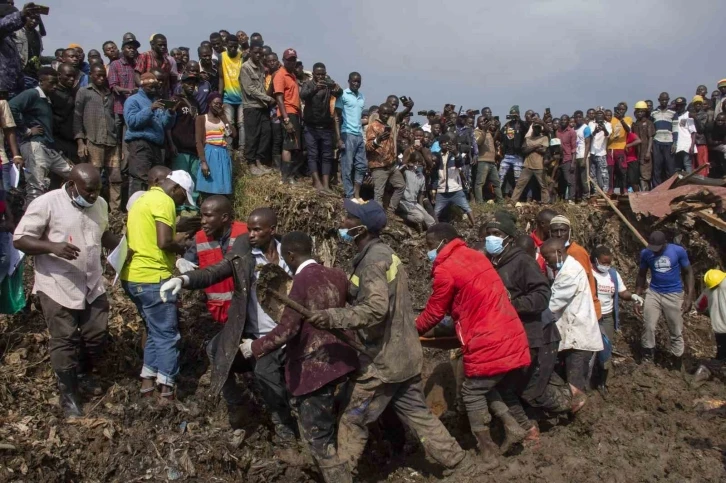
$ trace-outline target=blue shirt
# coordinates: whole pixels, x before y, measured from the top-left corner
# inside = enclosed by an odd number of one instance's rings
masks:
[[[651,278],[650,289],[659,294],[666,294],[683,292],[683,286],[681,276],[681,268],[689,267],[690,263],[685,249],[679,245],[667,244],[661,255],[657,255],[647,248],[641,251],[640,268],[645,269],[649,268],[651,272]]]
[[[349,88],[344,90],[342,95],[336,99],[335,108],[342,110],[342,120],[341,133],[352,134],[352,135],[363,136],[363,131],[361,120],[362,114],[365,103],[365,97],[360,91],[355,95]]]
[[[151,107],[153,102],[142,89],[139,92],[129,97],[124,104],[124,118],[127,128],[124,140],[127,142],[142,139],[158,146],[163,146],[165,139],[165,129],[170,126],[176,116],[166,109],[160,109],[152,111]]]

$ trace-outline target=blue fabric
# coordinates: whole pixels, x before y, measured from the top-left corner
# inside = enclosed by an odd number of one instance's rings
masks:
[[[469,213],[472,211],[463,190],[446,193],[437,193],[436,196],[435,212],[437,219],[441,212],[448,206],[452,204],[460,207],[465,213]]]
[[[436,141],[434,141],[430,149],[431,152],[434,153],[439,153],[441,152],[441,148],[438,140]]]
[[[177,296],[169,294],[168,302],[162,302],[160,295],[160,287],[167,280],[163,280],[159,283],[151,284],[137,283],[122,281],[123,288],[135,304],[147,327],[148,336],[144,350],[144,371],[148,374],[158,374],[160,382],[167,385],[174,385],[174,379],[179,371],[179,355],[178,342],[181,338],[178,328]]]
[[[165,109],[160,109],[153,111],[151,108],[153,100],[149,98],[143,90],[139,90],[139,92],[129,97],[124,104],[124,118],[127,128],[124,139],[127,143],[131,141],[142,139],[159,146],[163,146],[165,139],[165,129],[170,126],[176,116]]]
[[[197,177],[196,191],[203,193],[228,195],[232,193],[232,184],[231,161],[227,149],[223,147],[207,144],[205,147],[205,153],[206,161],[209,167],[210,173],[209,177],[205,177],[202,173],[201,168],[201,162],[196,175]]]
[[[353,198],[354,194],[354,184],[362,184],[367,170],[367,160],[365,150],[365,139],[360,135],[341,133],[341,137],[345,145],[345,149],[342,153],[340,158],[341,166],[341,175],[343,183],[345,198]]]
[[[641,269],[650,269],[651,273],[651,278],[650,289],[659,294],[666,294],[683,292],[683,287],[681,275],[681,268],[691,266],[687,253],[681,246],[672,244],[667,244],[661,255],[657,255],[647,248],[641,251],[640,266]]]
[[[11,99],[24,90],[24,77],[22,73],[22,68],[20,56],[15,42],[14,33],[24,27],[24,21],[20,12],[15,12],[0,18],[0,67],[0,90],[7,90]]]
[[[365,97],[359,90],[356,96],[349,88],[344,90],[342,95],[336,99],[335,108],[342,110],[342,120],[341,133],[357,135],[363,136],[363,130],[361,122],[361,118],[365,103]]]
[[[601,333],[603,344],[603,350],[597,352],[597,358],[601,365],[603,365],[612,358],[612,343],[601,329]]]
[[[613,298],[613,306],[614,326],[616,331],[619,330],[619,285],[618,281],[617,272],[614,268],[610,268],[609,273],[611,279],[614,285],[615,291]]]

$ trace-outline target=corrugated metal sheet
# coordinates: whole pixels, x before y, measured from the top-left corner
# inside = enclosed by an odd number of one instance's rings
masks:
[[[702,193],[704,199],[720,200],[722,204],[726,205],[726,188],[722,187],[715,187],[696,185],[685,185],[672,189],[668,189],[679,176],[675,175],[654,189],[648,192],[643,192],[631,193],[629,196],[631,210],[635,213],[660,218],[666,216],[671,213],[671,205],[676,198],[691,197],[698,195]]]

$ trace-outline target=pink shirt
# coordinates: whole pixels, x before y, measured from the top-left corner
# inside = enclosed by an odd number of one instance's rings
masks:
[[[558,128],[556,132],[557,138],[561,141],[562,163],[572,161],[575,156],[577,148],[577,133],[569,125],[564,131]]]

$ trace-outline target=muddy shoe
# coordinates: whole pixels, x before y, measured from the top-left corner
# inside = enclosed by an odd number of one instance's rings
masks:
[[[695,388],[699,387],[709,380],[712,376],[711,372],[705,365],[700,365],[695,373],[693,378],[691,382],[691,386]]]
[[[607,382],[609,370],[607,369],[600,369],[600,379],[598,383],[598,387],[597,388],[603,399],[607,400],[609,394],[607,387]]]
[[[80,391],[86,394],[94,396],[99,396],[103,394],[103,389],[98,380],[94,378],[91,374],[78,374],[78,384]]]
[[[499,466],[499,456],[500,448],[492,441],[489,429],[481,431],[473,432],[478,442],[478,446],[480,454],[479,468],[483,470],[488,470],[493,469]]]
[[[643,348],[641,354],[641,363],[643,364],[647,364],[652,365],[654,362],[654,357],[655,349],[649,349]]]
[[[249,173],[253,176],[258,177],[267,174],[265,171],[263,171],[255,165],[251,165],[249,169]]]
[[[276,424],[274,429],[275,433],[274,441],[277,443],[287,444],[290,443],[294,443],[298,440],[294,429],[287,425],[282,423]]]
[[[346,463],[345,463],[334,466],[326,467],[319,467],[325,483],[352,483],[352,475]]]
[[[67,418],[78,418],[83,417],[82,407],[78,393],[78,382],[75,370],[68,370],[70,371],[57,372],[59,391],[60,389],[60,404]]]
[[[526,437],[527,433],[516,420],[510,412],[507,412],[500,417],[504,426],[505,436],[504,440],[499,449],[500,449],[501,454],[506,454],[510,450],[512,446],[522,441]]]
[[[473,476],[492,468],[486,468],[469,453],[465,452],[464,458],[455,466],[451,468],[448,468],[443,471],[443,476],[448,477],[454,475],[458,477],[466,476],[467,477]]]

